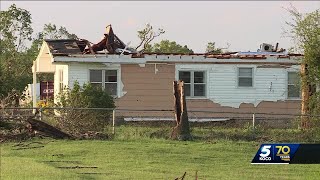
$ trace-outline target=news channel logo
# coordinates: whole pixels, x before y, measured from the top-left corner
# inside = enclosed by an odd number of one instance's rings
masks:
[[[299,146],[299,144],[262,144],[256,154],[252,161],[252,164],[257,164],[276,163],[289,164],[292,158],[297,150]]]

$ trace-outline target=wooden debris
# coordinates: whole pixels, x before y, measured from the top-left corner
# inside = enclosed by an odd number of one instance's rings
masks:
[[[60,166],[62,167],[58,167],[56,168],[67,169],[79,169],[90,168],[94,168],[94,169],[99,167],[93,166],[86,166],[88,167],[80,166]]]
[[[198,180],[198,171],[196,171],[195,176],[195,180]]]
[[[33,147],[24,147],[13,149],[14,150],[22,150],[29,149],[42,148],[46,146],[35,146]]]
[[[53,160],[48,160],[50,161],[42,161],[40,162],[53,163],[80,163],[80,161],[73,161],[61,160],[57,161]]]
[[[29,127],[30,131],[38,131],[46,135],[56,139],[65,139],[65,138],[69,139],[73,138],[72,136],[66,133],[65,133],[58,129],[44,122],[34,119],[34,117],[29,117],[27,120],[28,124],[29,122]],[[35,116],[37,114],[36,112]]]
[[[186,175],[186,171],[182,176],[175,179],[176,180],[184,180],[184,179]]]
[[[96,175],[105,174],[109,174],[111,173],[106,173],[92,172],[85,172],[83,173],[78,173],[76,174],[81,174],[92,175]]]

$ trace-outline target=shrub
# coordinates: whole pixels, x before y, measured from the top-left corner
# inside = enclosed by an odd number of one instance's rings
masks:
[[[60,117],[58,120],[58,126],[62,129],[74,135],[81,134],[90,131],[103,131],[110,119],[110,116],[113,112],[109,110],[76,110],[71,108],[115,108],[113,97],[111,96],[105,91],[100,88],[96,88],[88,84],[84,84],[82,88],[77,81],[76,83],[75,81],[73,89],[65,88],[63,92],[58,95],[58,103],[55,105],[67,109],[62,109],[58,110]]]

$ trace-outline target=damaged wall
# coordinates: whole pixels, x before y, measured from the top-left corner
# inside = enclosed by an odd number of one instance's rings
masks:
[[[287,72],[292,71],[299,72],[299,66],[293,65],[287,68],[285,67],[269,68],[271,67],[261,67],[261,65],[253,64],[208,64],[204,65],[198,64],[176,64],[176,79],[178,79],[178,71],[198,70],[206,72],[207,96],[206,98],[212,101],[212,102],[220,104],[222,106],[226,106],[235,108],[239,108],[242,103],[251,103],[256,107],[263,101],[270,101],[275,102],[279,101],[287,100]],[[238,68],[243,67],[253,68],[253,87],[238,87]]]
[[[299,113],[300,100],[287,100],[287,71],[299,71],[299,65],[279,66],[266,66],[262,64],[189,64],[177,64],[171,63],[167,64],[163,63],[135,64],[91,63],[69,62],[67,66],[67,76],[68,80],[67,84],[72,88],[73,84],[76,80],[81,84],[89,82],[89,69],[114,69],[118,71],[118,96],[115,100],[117,108],[124,109],[154,110],[173,109],[173,90],[172,84],[175,79],[178,79],[178,71],[181,70],[187,71],[192,70],[206,71],[206,87],[207,97],[195,99],[191,98],[187,98],[188,109],[197,110],[205,110],[219,112],[233,112],[240,113],[249,112],[294,114]],[[237,87],[237,73],[239,67],[253,67],[253,87]],[[142,117],[173,117],[173,112],[154,112],[146,111],[144,112],[124,111],[122,112],[117,112],[117,116]],[[202,113],[191,114],[195,117],[225,117],[225,114],[212,113],[208,114]],[[60,87],[57,83],[59,79],[55,74],[55,88]],[[64,66],[62,65],[57,65],[57,70]],[[238,114],[234,114],[238,116],[243,116]]]
[[[122,76],[122,81],[124,85],[123,91],[127,92],[124,96],[117,100],[116,103],[117,107],[124,109],[173,109],[173,85],[175,70],[175,66],[171,65],[157,64],[156,66],[153,64],[145,64],[144,66],[136,64],[121,64]]]
[[[155,109],[159,110],[168,109],[173,109],[173,95],[172,84],[174,79],[178,79],[178,70],[203,70],[207,72],[207,98],[201,98],[195,99],[191,98],[187,98],[188,109],[197,110],[203,110],[219,112],[252,113],[270,113],[295,114],[299,113],[300,100],[287,100],[287,71],[297,71],[300,67],[295,65],[288,68],[283,67],[279,68],[259,67],[261,65],[242,65],[236,64],[232,65],[214,64],[205,65],[187,64],[156,64],[145,64],[145,66],[121,64],[122,76],[122,81],[124,85],[123,89],[127,94],[116,100],[117,107],[121,109],[142,109],[146,110]],[[237,67],[254,67],[254,87],[250,88],[237,88]],[[174,117],[172,112],[132,112],[122,112],[121,115],[133,117]],[[190,118],[201,117],[225,117],[227,114],[211,113],[192,113]],[[252,114],[240,115],[242,114],[232,114],[238,117],[241,116],[251,118]],[[271,81],[273,86],[270,87]]]

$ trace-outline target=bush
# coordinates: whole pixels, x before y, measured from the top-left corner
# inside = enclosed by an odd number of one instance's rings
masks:
[[[58,95],[58,102],[56,106],[69,109],[63,109],[57,110],[61,117],[58,120],[58,126],[62,129],[73,135],[82,134],[89,131],[103,131],[106,126],[109,122],[112,111],[108,110],[76,110],[71,108],[115,108],[113,97],[106,92],[100,88],[96,88],[88,84],[84,84],[82,88],[80,86],[78,82],[75,82],[73,89],[66,88],[63,92]]]

